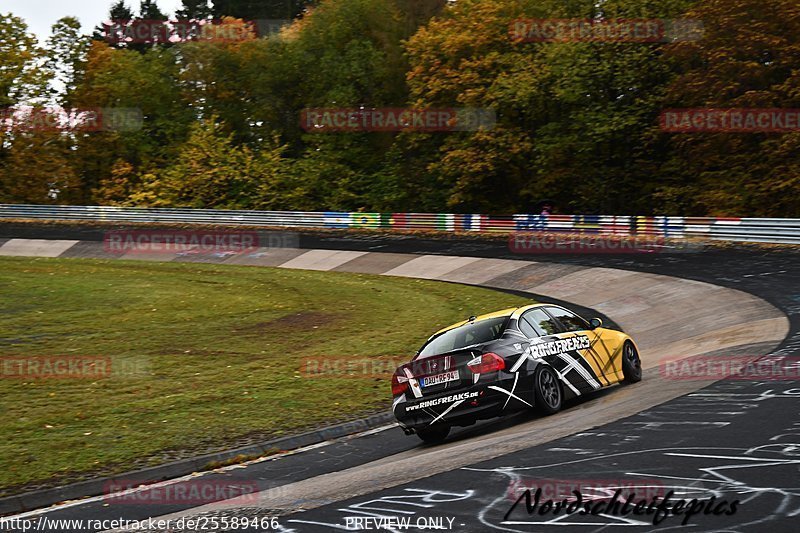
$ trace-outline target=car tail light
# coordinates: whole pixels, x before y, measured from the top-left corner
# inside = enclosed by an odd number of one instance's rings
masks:
[[[483,374],[503,370],[505,367],[505,360],[495,353],[489,352],[470,361],[467,365],[472,372],[476,374]]]
[[[393,396],[397,396],[401,395],[405,393],[409,390],[409,381],[402,368],[399,368],[392,377],[391,383]]]

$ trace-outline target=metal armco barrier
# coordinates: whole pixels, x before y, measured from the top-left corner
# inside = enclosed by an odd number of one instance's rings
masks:
[[[534,215],[524,214],[501,216],[474,214],[316,212],[224,210],[178,208],[143,208],[88,206],[24,205],[0,204],[0,219],[89,221],[102,222],[204,224],[347,229],[351,228],[480,232],[535,232],[616,235],[624,236],[643,235],[678,239],[692,237],[723,241],[800,244],[800,219],[609,216],[601,215]]]

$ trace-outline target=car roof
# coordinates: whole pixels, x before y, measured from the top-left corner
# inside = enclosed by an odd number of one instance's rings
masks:
[[[545,304],[533,304],[525,306],[510,308],[490,313],[477,316],[473,322],[477,323],[485,320],[503,317],[507,317],[517,313],[527,311],[528,309],[540,306]],[[470,322],[470,320],[463,320],[442,329],[433,334],[432,337],[436,336],[447,331],[460,327]]]

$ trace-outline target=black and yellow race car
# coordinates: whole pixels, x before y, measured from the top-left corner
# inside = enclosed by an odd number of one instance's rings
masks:
[[[398,368],[392,378],[393,412],[407,435],[415,433],[425,442],[437,442],[446,439],[452,426],[472,425],[476,420],[494,417],[518,410],[535,408],[546,415],[560,411],[563,401],[625,381],[636,382],[642,378],[641,360],[635,342],[623,332],[603,327],[598,317],[587,321],[565,308],[549,304],[535,304],[470,318],[439,331],[430,337],[410,362]]]

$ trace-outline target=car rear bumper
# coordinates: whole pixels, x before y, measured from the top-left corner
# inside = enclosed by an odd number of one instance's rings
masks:
[[[507,379],[501,379],[473,385],[418,398],[402,398],[394,404],[393,411],[398,421],[404,429],[417,429],[440,424],[459,426],[471,424],[480,419],[491,418],[516,410],[533,407],[533,395],[530,389],[521,387],[519,382],[515,384],[514,376]]]

